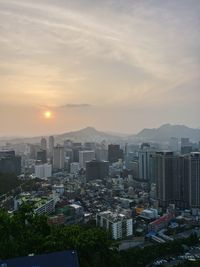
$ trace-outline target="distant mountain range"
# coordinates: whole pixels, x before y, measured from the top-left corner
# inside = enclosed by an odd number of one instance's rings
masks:
[[[172,137],[176,137],[180,139],[182,137],[188,137],[192,141],[196,142],[200,141],[200,129],[195,129],[182,125],[177,125],[165,124],[158,128],[148,129],[144,129],[135,135],[128,135],[116,133],[116,134],[99,131],[92,127],[87,127],[83,129],[66,133],[55,135],[56,142],[61,143],[65,140],[69,139],[75,142],[97,142],[99,143],[105,140],[108,144],[109,143],[134,142],[152,141],[157,142],[164,142],[168,141]],[[37,137],[29,138],[22,138],[10,139],[9,142],[14,143],[39,143],[42,136]]]
[[[162,127],[151,129],[144,129],[135,136],[138,138],[147,140],[158,141],[167,141],[172,137],[180,138],[184,137],[186,138],[187,137],[196,142],[200,141],[200,129],[198,129],[190,128],[184,125],[177,125],[165,124],[161,126]]]
[[[111,143],[119,143],[122,139],[120,136],[113,134],[106,133],[101,131],[99,131],[92,127],[86,127],[86,128],[76,131],[74,131],[57,135],[54,135],[56,142],[57,143],[61,143],[65,140],[71,140],[74,142],[83,142],[81,143],[88,142],[95,142],[99,143],[105,140],[106,142]],[[38,137],[22,138],[10,138],[9,141],[6,137],[6,139],[0,138],[2,141],[11,143],[39,143],[42,137],[46,137],[44,136],[36,136]]]

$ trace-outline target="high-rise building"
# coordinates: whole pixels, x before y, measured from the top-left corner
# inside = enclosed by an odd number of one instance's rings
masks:
[[[192,146],[190,142],[189,138],[181,138],[181,154],[188,154],[192,152]]]
[[[57,145],[57,146],[53,148],[53,169],[57,170],[61,170],[64,169],[64,147],[59,145]]]
[[[177,152],[179,150],[178,145],[178,138],[174,137],[171,137],[169,143],[169,149],[172,151]]]
[[[189,162],[189,201],[190,207],[195,208],[200,208],[200,152],[192,152],[188,158]]]
[[[87,150],[91,150],[95,151],[96,147],[96,143],[94,142],[85,142],[84,145],[84,149]]]
[[[176,155],[176,159],[175,162],[176,164],[174,170],[175,173],[174,178],[173,192],[174,196],[174,202],[178,208],[188,208],[189,206],[189,169],[188,158],[185,156],[180,156]]]
[[[139,179],[139,163],[137,159],[135,159],[134,161],[133,159],[132,166],[133,174],[133,178],[137,180]]]
[[[96,154],[96,159],[102,161],[100,160],[104,160],[107,161],[108,159],[108,150],[104,148],[97,148],[95,152]]]
[[[86,178],[89,180],[104,179],[108,177],[109,175],[109,163],[108,161],[104,161],[92,160],[93,161],[86,162]]]
[[[200,152],[193,152],[189,154],[183,156],[175,154],[172,152],[158,152],[151,157],[153,162],[153,172],[154,178],[156,182],[156,194],[159,201],[160,206],[166,207],[170,204],[176,204],[177,207],[182,208],[200,208]]]
[[[65,151],[67,149],[71,149],[73,145],[73,142],[70,140],[66,140],[64,141],[64,145]]]
[[[54,136],[49,136],[49,154],[51,158],[53,157],[53,153],[54,143]]]
[[[37,160],[40,161],[42,162],[40,163],[46,163],[47,161],[47,155],[46,150],[41,150],[37,152]]]
[[[41,179],[45,179],[52,176],[52,165],[50,164],[39,164],[41,165],[36,165],[35,168],[35,175],[36,177]]]
[[[148,151],[143,150],[139,151],[138,155],[139,171],[139,179],[149,181],[150,179],[150,160],[151,152],[149,151]]]
[[[120,145],[115,144],[112,144],[108,145],[108,161],[111,163],[117,162],[119,159],[123,159],[123,151],[124,150],[120,149]]]
[[[37,152],[41,150],[41,146],[40,145],[30,144],[29,145],[29,155],[31,159],[37,159]]]
[[[5,150],[7,151],[0,151],[0,172],[3,173],[13,173],[17,175],[19,175],[21,172],[21,157],[15,155],[15,151],[9,151]]]
[[[190,146],[190,142],[189,138],[181,138],[181,147],[188,146]]]
[[[46,138],[42,138],[41,141],[40,145],[41,143],[41,149],[43,150],[47,150],[47,143]]]
[[[132,218],[126,217],[125,215],[121,214],[113,213],[109,211],[104,211],[106,212],[102,212],[96,215],[96,225],[108,230],[111,234],[113,239],[115,240],[130,237],[128,236],[132,236],[133,232],[133,222]]]
[[[73,143],[72,149],[73,151],[73,157],[72,161],[75,162],[79,162],[79,151],[82,151],[83,150],[82,145],[81,143]]]
[[[160,206],[166,207],[170,204],[175,204],[181,208],[189,208],[189,164],[187,156],[182,156],[175,154],[172,152],[158,152],[151,156],[152,164],[152,176],[156,183],[156,194],[159,201]]]
[[[86,162],[89,161],[94,160],[95,158],[95,152],[93,151],[89,151],[83,150],[85,151],[79,151],[79,160],[80,168],[83,169],[81,168],[85,169],[86,167]]]
[[[175,157],[173,152],[156,152],[152,157],[152,158],[154,162],[154,172],[156,184],[157,192],[157,197],[160,206],[167,207],[169,204],[174,203],[174,191],[173,193],[174,183],[177,176],[178,176],[176,164],[176,157]]]

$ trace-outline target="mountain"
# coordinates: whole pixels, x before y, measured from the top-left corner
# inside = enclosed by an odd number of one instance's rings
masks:
[[[136,135],[136,138],[139,139],[143,139],[149,141],[170,141],[168,140],[172,137],[180,138],[179,139],[183,137],[185,138],[189,137],[191,141],[199,142],[200,140],[200,129],[198,129],[190,128],[184,125],[177,125],[165,124],[158,128],[148,129],[144,129]]]
[[[119,136],[99,131],[92,127],[86,127],[86,128],[76,131],[69,132],[57,135],[54,135],[55,139],[57,143],[61,143],[65,140],[69,139],[75,142],[83,142],[81,143],[88,142],[97,142],[99,143],[105,140],[106,142],[111,143],[119,143],[123,139]],[[17,138],[8,140],[1,140],[0,144],[1,143],[6,142],[18,144],[19,143],[39,143],[42,137],[46,136],[38,136],[37,137],[23,138]],[[48,138],[48,136],[47,135],[46,138]]]
[[[116,135],[103,132],[99,131],[92,127],[87,127],[78,131],[74,131],[72,132],[66,133],[56,136],[57,142],[69,139],[75,142],[101,142],[104,140],[108,142],[118,142],[122,139],[120,137]]]
[[[56,143],[63,143],[63,141],[68,139],[73,141],[82,143],[87,142],[97,142],[99,143],[105,140],[108,143],[125,143],[123,142],[135,143],[147,141],[164,142],[169,141],[170,137],[175,137],[179,138],[186,137],[190,138],[191,141],[200,142],[200,129],[196,129],[190,128],[184,125],[177,125],[165,124],[157,128],[149,129],[145,128],[136,135],[125,136],[121,134],[109,133],[99,131],[92,127],[87,127],[83,129],[76,131],[69,132],[57,135],[54,135]],[[6,143],[6,142],[18,144],[21,143],[39,143],[42,137],[42,136],[27,138],[20,138],[1,141],[0,139],[0,145]]]

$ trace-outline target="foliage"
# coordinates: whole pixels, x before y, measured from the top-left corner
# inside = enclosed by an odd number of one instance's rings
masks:
[[[134,248],[124,251],[118,251],[111,240],[109,234],[102,229],[92,226],[68,225],[70,226],[49,226],[47,223],[47,218],[44,216],[40,216],[34,213],[32,207],[24,203],[16,214],[9,215],[6,211],[0,210],[0,258],[4,259],[9,258],[27,255],[31,253],[38,254],[50,252],[59,251],[70,249],[77,249],[81,267],[105,267],[109,266],[122,267],[122,266],[131,267],[142,267],[163,256],[174,255],[182,253],[183,249],[182,244],[193,245],[198,242],[198,238],[194,235],[187,239],[175,241],[160,245],[148,246],[142,249],[140,248]]]

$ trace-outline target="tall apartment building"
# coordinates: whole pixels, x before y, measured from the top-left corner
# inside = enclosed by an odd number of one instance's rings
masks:
[[[95,152],[93,151],[86,150],[82,151],[79,151],[79,160],[80,168],[81,168],[85,169],[86,167],[86,162],[90,161],[95,159]]]
[[[171,137],[169,143],[169,149],[172,151],[177,152],[179,150],[178,143],[178,138],[174,137]]]
[[[151,152],[146,150],[147,151],[143,150],[145,151],[139,151],[138,156],[139,172],[139,179],[142,180],[149,181],[150,179],[150,158]]]
[[[189,203],[190,207],[195,208],[200,208],[200,152],[192,152],[188,158],[189,164]]]
[[[53,153],[54,143],[54,136],[49,136],[49,154],[51,158],[53,157]]]
[[[96,159],[102,161],[100,160],[104,160],[107,161],[108,159],[108,150],[105,148],[98,148],[95,150],[96,154]]]
[[[46,163],[47,161],[47,154],[46,150],[41,150],[37,152],[37,160],[40,161],[42,162],[40,163]]]
[[[176,183],[176,179],[178,176],[177,162],[177,158],[174,154],[173,152],[157,152],[153,155],[152,155],[154,170],[155,179],[156,183],[156,188],[157,198],[159,202],[159,205],[165,207],[169,205],[170,203],[174,203],[174,190],[173,190]]]
[[[192,152],[192,146],[190,142],[189,138],[181,138],[181,153],[184,154],[190,154],[188,153]]]
[[[21,172],[21,157],[15,155],[15,151],[11,151],[5,150],[4,151],[0,151],[0,172],[5,173],[13,173],[17,175],[19,175]]]
[[[64,169],[64,147],[59,145],[57,145],[57,146],[53,148],[53,169],[60,170]]]
[[[115,144],[112,144],[108,145],[108,161],[111,163],[117,162],[119,159],[123,159],[123,151],[124,150],[120,149],[120,145]]]
[[[94,160],[86,162],[86,178],[89,180],[104,179],[108,177],[109,175],[109,162],[107,161],[103,161]]]
[[[47,150],[47,142],[45,138],[42,138],[40,143],[42,151],[43,150]]]
[[[41,179],[45,179],[52,176],[52,166],[53,165],[49,164],[45,163],[47,164],[43,164],[37,165],[35,167],[35,175],[36,177]]]
[[[102,212],[96,215],[96,225],[108,230],[111,234],[113,239],[115,240],[125,238],[133,235],[133,222],[132,218],[127,218],[125,215],[121,214],[113,213],[109,211],[104,211],[106,212]]]
[[[159,201],[160,206],[166,207],[170,204],[176,204],[177,207],[184,208],[200,208],[200,152],[193,152],[187,155],[176,155],[172,152],[158,152],[152,156],[153,158],[154,173],[156,182],[156,194]]]

